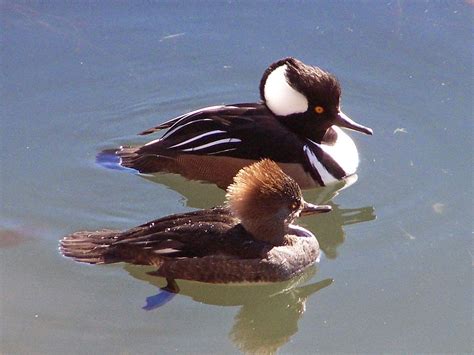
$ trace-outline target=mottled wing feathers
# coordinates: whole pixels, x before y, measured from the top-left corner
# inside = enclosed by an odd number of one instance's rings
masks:
[[[200,210],[183,214],[168,216],[142,225],[134,228],[121,235],[118,241],[114,243],[114,247],[118,250],[123,249],[138,248],[143,253],[152,253],[158,255],[172,257],[201,257],[207,255],[227,232],[238,222],[229,212],[227,208],[218,207],[207,210]]]
[[[78,261],[89,263],[112,263],[120,261],[146,265],[158,265],[166,259],[198,258],[217,255],[234,258],[250,258],[259,257],[266,246],[261,242],[257,241],[239,224],[239,220],[232,216],[227,207],[217,207],[212,209],[195,211],[187,213],[173,215],[155,220],[123,232],[118,231],[106,230],[91,232],[85,231],[77,232],[62,239],[60,247],[63,254]]]

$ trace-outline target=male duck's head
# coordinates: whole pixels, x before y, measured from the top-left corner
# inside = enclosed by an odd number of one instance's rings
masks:
[[[243,227],[257,239],[276,245],[284,244],[285,237],[289,232],[290,226],[299,215],[327,212],[331,210],[330,206],[319,206],[308,203],[303,198],[301,190],[296,182],[282,171],[276,163],[267,159],[265,159],[246,167],[242,168],[234,178],[234,183],[227,188],[227,203],[235,216],[239,218]],[[292,228],[290,232],[307,236],[312,234],[302,228]]]
[[[284,123],[291,127],[305,129],[310,129],[325,132],[330,126],[334,125],[354,130],[371,135],[372,129],[359,124],[352,120],[340,110],[341,86],[335,76],[317,67],[307,65],[297,59],[289,57],[278,61],[270,65],[264,73],[260,83],[260,94],[261,98],[272,113],[278,117]]]

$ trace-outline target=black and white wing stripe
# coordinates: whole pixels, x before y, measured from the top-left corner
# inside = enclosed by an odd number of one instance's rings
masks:
[[[243,138],[238,135],[242,132],[249,129],[254,123],[252,118],[257,114],[262,114],[262,109],[265,109],[262,104],[235,104],[237,105],[217,106],[209,107],[191,112],[166,122],[145,132],[159,129],[169,127],[168,131],[160,138],[146,144],[143,148],[147,149],[159,144],[160,148],[177,152],[188,153],[196,152],[197,154],[214,155],[237,150]]]
[[[182,115],[171,119],[159,125],[146,130],[138,134],[141,135],[147,135],[155,132],[160,130],[169,128],[176,124],[178,122],[191,116],[197,115],[198,114],[215,111],[225,107],[224,105],[219,105],[215,106],[212,106],[196,110]]]
[[[322,186],[335,182],[349,175],[336,161],[331,155],[322,148],[322,144],[319,144],[309,139],[305,139],[306,142],[303,147],[303,151],[310,169],[310,172],[314,180],[315,180]]]

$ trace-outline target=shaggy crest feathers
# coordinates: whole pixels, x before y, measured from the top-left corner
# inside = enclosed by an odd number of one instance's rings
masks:
[[[307,93],[309,100],[315,104],[318,103],[325,104],[330,107],[338,108],[341,94],[341,87],[336,77],[332,74],[325,71],[318,67],[307,65],[296,59],[292,58],[293,65],[289,65],[288,68],[287,75],[290,81],[298,91]]]
[[[296,182],[282,171],[276,163],[268,159],[264,159],[259,162],[247,167],[242,168],[234,178],[234,183],[228,187],[226,196],[228,205],[237,217],[242,220],[252,220],[256,218],[259,211],[265,211],[265,214],[271,215],[272,207],[279,208],[282,204],[286,202],[289,210],[298,209],[301,203],[301,191]]]
[[[279,60],[267,68],[262,77],[260,84],[260,95],[262,100],[265,101],[265,84],[268,77],[276,68],[285,65],[287,66],[286,75],[289,84],[300,93],[305,93],[311,105],[321,104],[333,110],[338,110],[341,93],[341,87],[339,81],[334,75],[315,66],[308,65],[294,58],[290,57]]]

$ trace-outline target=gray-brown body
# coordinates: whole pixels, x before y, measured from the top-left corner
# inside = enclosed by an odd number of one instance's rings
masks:
[[[300,227],[288,225],[288,233],[284,238],[284,244],[278,246],[256,239],[248,233],[226,206],[216,208],[169,216],[156,220],[126,231],[103,230],[92,232],[83,231],[74,233],[62,239],[60,249],[63,254],[80,262],[95,264],[126,262],[141,265],[152,265],[158,268],[153,274],[170,279],[183,279],[214,283],[249,282],[270,282],[288,280],[316,262],[320,255],[319,245],[315,237],[308,231]]]

